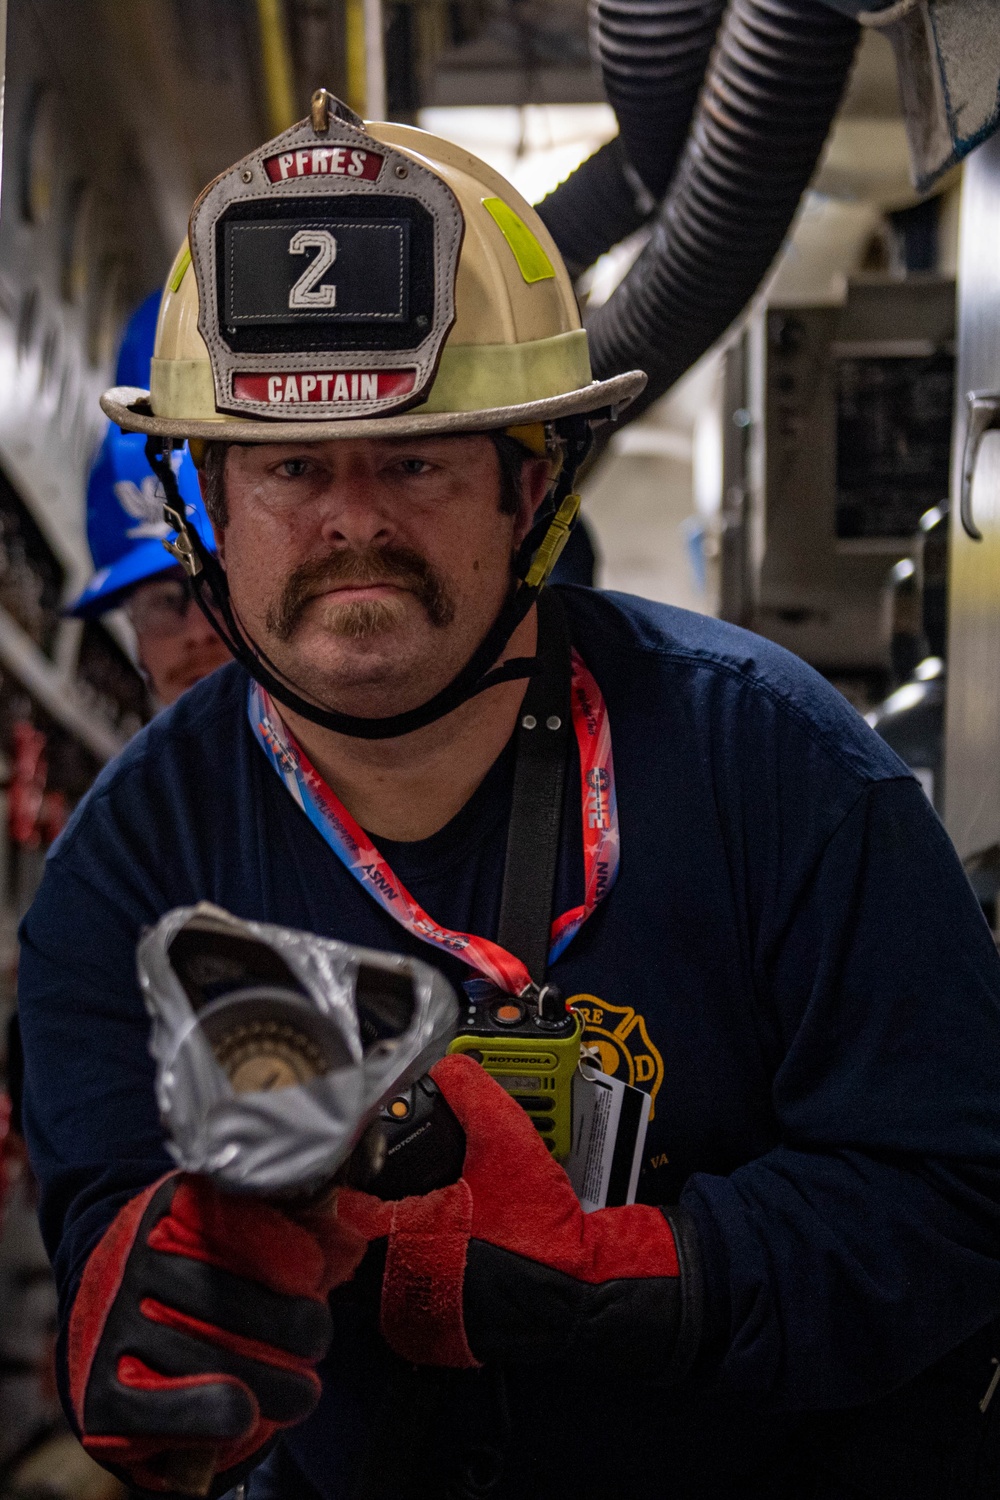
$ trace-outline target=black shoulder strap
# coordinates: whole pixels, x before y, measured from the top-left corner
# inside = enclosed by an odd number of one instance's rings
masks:
[[[571,646],[564,610],[558,596],[546,587],[538,597],[538,658],[541,670],[530,681],[519,715],[514,788],[501,900],[498,943],[523,961],[535,985],[543,984],[547,964],[571,718]]]

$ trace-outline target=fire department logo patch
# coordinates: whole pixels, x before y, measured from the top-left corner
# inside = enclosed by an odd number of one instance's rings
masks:
[[[650,1039],[644,1018],[633,1007],[613,1005],[587,993],[572,997],[569,1003],[584,1020],[583,1045],[592,1049],[599,1059],[602,1071],[644,1090],[651,1096],[650,1120],[655,1116],[655,1100],[663,1079],[663,1063],[661,1055]]]

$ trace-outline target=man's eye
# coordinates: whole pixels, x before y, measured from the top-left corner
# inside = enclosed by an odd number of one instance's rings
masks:
[[[412,476],[421,475],[430,472],[433,467],[431,463],[423,459],[413,457],[400,460],[398,466],[405,475]]]
[[[293,479],[303,477],[310,472],[311,466],[308,460],[301,458],[294,458],[283,461],[278,467],[278,472],[284,476]]]

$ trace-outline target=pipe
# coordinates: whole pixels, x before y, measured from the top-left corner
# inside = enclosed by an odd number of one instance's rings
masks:
[[[758,288],[782,244],[817,163],[846,84],[860,34],[859,24],[817,0],[731,0],[676,175],[658,216],[650,241],[614,294],[588,321],[592,366],[599,379],[638,366],[651,376],[645,392],[628,410],[634,416],[662,394],[704,353],[737,317]]]
[[[124,749],[125,742],[110,725],[89,709],[76,685],[68,680],[46,656],[7,610],[0,607],[0,666],[8,671],[34,698],[40,707],[73,736],[103,765]]]
[[[537,205],[537,211],[556,242],[571,277],[575,280],[604,253],[637,230],[647,221],[657,205],[625,156],[621,139],[618,135],[587,159],[558,187]]]
[[[601,66],[605,90],[618,119],[625,153],[649,193],[658,203],[668,188],[686,139],[689,126],[725,6],[725,0],[596,0],[593,30],[593,47]]]
[[[578,275],[604,253],[647,222],[671,180],[685,140],[726,0],[596,0],[592,31],[592,47],[601,64],[606,92],[618,119],[620,136],[593,155],[536,207],[573,275]]]
[[[346,101],[351,109],[363,119],[366,113],[368,82],[365,13],[365,0],[345,0],[344,12],[345,44]]]
[[[371,120],[385,120],[387,113],[385,53],[384,46],[384,14],[382,0],[363,0],[363,13],[365,60],[365,101],[364,118]]]
[[[297,117],[292,68],[284,16],[281,0],[257,0],[257,9],[268,123],[271,135],[278,135],[292,125]]]
[[[5,78],[6,59],[7,13],[7,0],[0,0],[0,172],[2,174],[4,125],[4,108],[6,91],[2,83]]]

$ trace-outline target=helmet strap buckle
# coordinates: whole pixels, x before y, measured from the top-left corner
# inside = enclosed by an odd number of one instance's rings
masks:
[[[534,590],[539,589],[546,583],[568,540],[581,506],[581,497],[577,492],[570,492],[562,501],[534,555],[524,581],[527,587]]]

